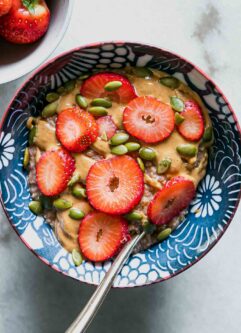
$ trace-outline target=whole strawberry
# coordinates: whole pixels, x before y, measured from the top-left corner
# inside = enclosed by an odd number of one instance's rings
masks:
[[[8,13],[12,5],[12,0],[0,0],[0,16],[4,15]]]
[[[44,0],[13,0],[12,6],[9,12],[5,15],[0,18],[0,35],[8,41],[14,43],[21,44],[25,44],[32,43],[36,41],[45,34],[48,28],[50,19],[50,12]]]

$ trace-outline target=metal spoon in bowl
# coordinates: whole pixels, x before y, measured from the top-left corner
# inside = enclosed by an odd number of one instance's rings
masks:
[[[65,333],[81,333],[85,332],[88,327],[93,319],[108,293],[108,292],[113,284],[115,278],[132,252],[137,243],[142,239],[145,234],[144,230],[141,234],[135,236],[128,242],[125,245],[114,261],[111,267],[98,287],[84,308],[75,320],[71,325],[66,331]]]

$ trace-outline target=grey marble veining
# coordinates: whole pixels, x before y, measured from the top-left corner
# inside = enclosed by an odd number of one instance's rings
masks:
[[[211,76],[226,94],[241,121],[240,101],[241,55],[240,37],[241,33],[241,0],[204,0],[200,1],[186,0],[151,0],[147,1],[123,0],[116,2],[109,0],[83,2],[76,0],[74,13],[66,35],[54,55],[78,45],[101,40],[124,40],[139,41],[160,46],[181,54],[199,66]],[[240,310],[241,306],[240,291],[241,266],[240,262],[241,244],[240,240],[241,228],[240,224],[241,212],[240,207],[231,225],[224,237],[204,259],[186,272],[166,282],[143,288],[112,290],[89,330],[90,333],[137,333],[191,333],[195,332],[210,333],[236,333],[240,331],[241,323]],[[43,264],[25,248],[7,222],[5,216],[0,212],[0,261],[1,265],[0,284],[0,333],[60,333],[64,331],[80,310],[93,292],[94,288],[74,281],[55,272]],[[2,115],[15,91],[25,78],[21,78],[13,82],[0,86],[0,115]]]

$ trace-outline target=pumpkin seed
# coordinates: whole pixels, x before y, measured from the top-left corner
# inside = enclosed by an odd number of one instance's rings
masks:
[[[29,129],[31,129],[32,128],[35,123],[36,125],[36,118],[35,118],[31,116],[32,117],[29,117],[26,123],[26,127]]]
[[[75,249],[73,249],[72,252],[72,258],[75,266],[80,266],[83,260],[81,255],[79,251]]]
[[[80,176],[77,172],[76,174],[74,174],[68,183],[68,186],[72,186],[79,182],[80,180]]]
[[[212,140],[213,136],[213,130],[211,126],[210,126],[206,128],[203,135],[203,140],[204,142],[208,142]]]
[[[171,228],[167,228],[163,230],[157,235],[157,240],[161,242],[162,241],[166,239],[171,234],[172,230]]]
[[[52,116],[56,113],[58,105],[58,101],[56,101],[54,102],[49,104],[45,106],[42,112],[42,117],[47,118]]]
[[[152,160],[156,157],[156,153],[155,150],[149,147],[143,147],[139,150],[139,154],[142,159],[147,160]]]
[[[125,218],[130,221],[141,220],[143,216],[140,212],[136,211],[133,211],[125,215]]]
[[[177,112],[175,114],[175,124],[178,125],[179,125],[183,122],[185,118]]]
[[[85,215],[85,213],[81,210],[77,208],[71,208],[69,212],[69,217],[71,217],[73,219],[78,220],[82,219]]]
[[[105,90],[109,92],[110,92],[114,91],[118,89],[122,86],[122,82],[120,81],[111,81],[107,83],[104,87]]]
[[[137,162],[140,168],[144,173],[145,171],[145,167],[143,162],[141,158],[138,157],[137,160]]]
[[[168,76],[160,78],[159,82],[163,85],[169,88],[174,89],[178,88],[180,84],[180,81],[176,78],[171,76]]]
[[[79,94],[77,94],[75,98],[76,102],[81,108],[85,109],[87,108],[88,104],[87,100],[82,96]]]
[[[44,209],[49,210],[51,210],[53,205],[52,204],[52,199],[49,197],[44,196],[42,195],[39,200],[40,200],[41,203]]]
[[[30,131],[29,134],[29,145],[33,145],[35,136],[36,136],[36,130],[37,132],[36,126],[33,126]]]
[[[66,95],[68,93],[66,89],[62,86],[61,86],[57,89],[57,93],[62,96]]]
[[[27,147],[24,152],[23,163],[23,167],[26,169],[28,166],[30,158],[29,149],[28,147]]]
[[[101,106],[107,108],[113,107],[112,106],[112,102],[104,98],[97,98],[93,100],[92,99],[91,105],[94,106]]]
[[[140,144],[136,142],[129,142],[124,145],[127,147],[129,153],[130,152],[136,151],[140,148]]]
[[[86,190],[78,184],[76,184],[72,189],[72,194],[76,197],[80,199],[85,198],[86,198]]]
[[[123,132],[119,132],[115,134],[110,140],[110,144],[116,146],[124,143],[129,139],[129,135],[127,133]]]
[[[57,209],[61,210],[65,210],[70,208],[72,207],[72,203],[64,199],[59,198],[59,199],[54,200],[53,202],[53,206]]]
[[[64,84],[65,91],[68,93],[73,91],[75,87],[76,82],[75,80],[71,80],[67,82]]]
[[[99,116],[104,116],[108,114],[108,112],[106,108],[99,106],[93,106],[95,107],[90,107],[88,110],[91,114],[98,117]]]
[[[195,145],[191,144],[181,144],[177,146],[176,149],[179,154],[185,157],[194,157],[197,153],[197,147]]]
[[[52,93],[48,93],[46,96],[46,101],[50,103],[57,101],[59,98],[59,94],[55,92],[50,92]]]
[[[151,234],[156,231],[156,225],[153,224],[148,221],[144,221],[146,222],[143,224],[143,230],[146,232],[144,233]]]
[[[116,146],[111,149],[111,153],[115,154],[116,155],[123,155],[127,153],[128,151],[127,147],[124,145],[119,145],[117,146]]]
[[[84,74],[80,76],[79,75],[78,80],[83,80],[87,79],[90,75],[88,74]]]
[[[41,214],[43,210],[41,202],[36,200],[37,201],[31,201],[29,204],[29,208],[33,214],[34,213],[36,215],[37,215]]]
[[[134,67],[133,70],[134,75],[137,75],[135,76],[143,78],[147,77],[151,77],[153,73],[152,72],[149,68],[145,67]]]
[[[106,132],[104,131],[101,136],[101,139],[104,141],[108,141],[108,138]]]
[[[158,164],[157,168],[157,172],[158,174],[162,174],[164,173],[170,168],[171,164],[171,160],[167,158],[165,159],[164,159]]]
[[[179,98],[175,96],[171,96],[170,99],[170,103],[172,107],[175,111],[182,112],[184,109],[184,102]]]

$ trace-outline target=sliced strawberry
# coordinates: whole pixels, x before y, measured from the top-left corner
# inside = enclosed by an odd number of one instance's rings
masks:
[[[145,142],[150,143],[154,143],[162,141],[170,136],[170,135],[174,129],[174,114],[171,107],[161,102],[155,98],[150,96],[144,96],[136,98],[129,103],[125,109],[123,115],[123,123],[126,130],[129,133],[133,136]]]
[[[54,196],[59,194],[65,190],[70,179],[75,169],[75,160],[65,149],[60,148],[54,150],[48,151],[42,154],[36,165],[36,178],[38,186],[41,192],[46,196]]]
[[[61,112],[58,116],[56,124],[56,135],[58,139],[65,148],[72,152],[80,152],[85,150],[96,140],[98,133],[98,126],[95,120],[92,115],[85,111],[83,111],[77,108],[68,108]]]
[[[200,140],[203,135],[204,129],[204,122],[201,109],[199,105],[195,102],[195,101],[191,100],[185,103],[185,107],[183,112],[180,114],[184,117],[184,121],[177,127],[181,135],[186,139],[190,141],[196,141]]]
[[[143,194],[144,188],[144,184],[143,173],[134,159],[129,156],[120,156],[104,160],[98,161],[90,168],[86,182],[87,195],[90,202],[96,209],[109,214],[122,214],[126,213],[139,203]]]
[[[153,199],[150,203],[148,207],[148,216],[154,224],[160,225],[168,223],[173,218],[179,214],[183,209],[187,208],[191,201],[195,195],[195,187],[193,182],[183,177],[178,176],[173,178],[167,182],[163,189],[159,190],[156,194]]]
[[[87,215],[82,221],[80,225],[79,232],[79,243],[81,251],[86,258],[92,261],[98,262],[106,260],[114,256],[120,249],[125,242],[129,239],[128,228],[127,222],[123,218],[118,216],[114,216],[99,212],[92,212]]]
[[[131,100],[136,97],[135,91],[132,85],[129,80],[125,77],[119,74],[107,72],[103,73],[98,73],[93,75],[84,82],[81,88],[80,93],[84,96],[91,99],[99,97],[109,97],[113,100],[120,103],[127,103]],[[122,86],[116,90],[112,92],[107,92],[104,88],[107,83],[113,81],[122,81]]]
[[[97,123],[99,128],[99,136],[101,137],[105,134],[106,134],[107,140],[111,139],[111,138],[115,133],[117,129],[117,128],[114,122],[113,121],[111,116],[105,116],[103,117],[99,117],[101,118],[97,119]]]

